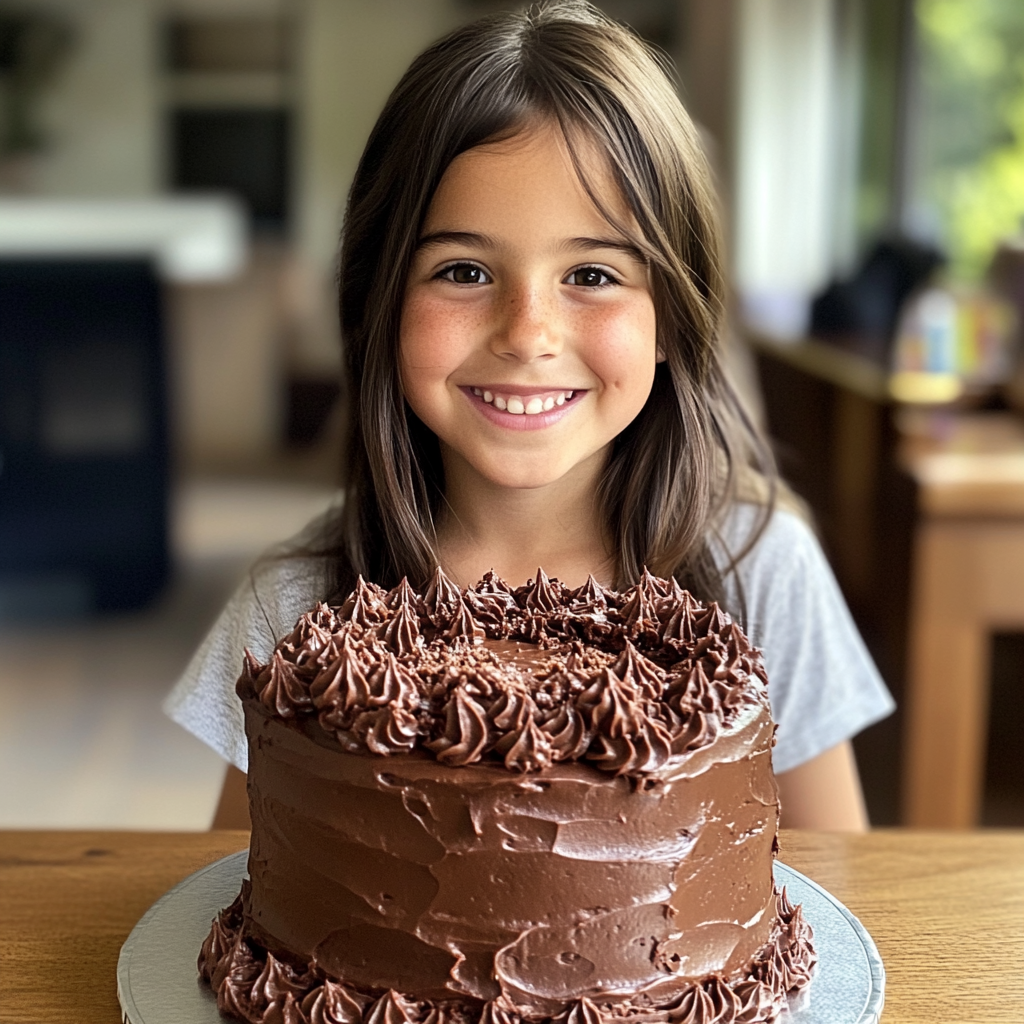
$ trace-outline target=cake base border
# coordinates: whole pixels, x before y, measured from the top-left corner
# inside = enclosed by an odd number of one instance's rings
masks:
[[[122,947],[117,966],[117,993],[125,1024],[224,1024],[213,993],[199,978],[195,960],[212,918],[235,899],[246,872],[248,852],[242,850],[193,873],[160,898],[141,918]],[[879,1024],[884,999],[885,971],[873,939],[860,922],[842,903],[807,876],[777,861],[774,866],[777,886],[787,886],[791,902],[803,904],[805,916],[814,930],[814,942],[819,961],[813,979],[796,1006],[784,1011],[777,1024]]]

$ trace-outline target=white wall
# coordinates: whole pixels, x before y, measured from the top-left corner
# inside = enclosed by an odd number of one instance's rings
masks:
[[[454,24],[452,0],[306,0],[299,63],[302,73],[298,86],[300,118],[298,156],[298,239],[304,257],[327,274],[332,266],[338,241],[345,198],[365,140],[385,100],[413,57]]]
[[[151,0],[22,0],[17,7],[53,11],[69,18],[76,33],[74,48],[41,105],[42,119],[52,143],[36,160],[30,188],[37,194],[67,196],[143,196],[155,193],[160,185],[160,123],[158,111],[156,24]]]
[[[345,202],[350,183],[367,137],[390,92],[415,55],[458,22],[453,0],[306,0],[302,5],[302,31],[298,46],[297,110],[299,119],[295,166],[296,249],[289,274],[287,295],[298,329],[291,333],[289,363],[302,373],[333,376],[339,360],[335,311],[335,266]]]
[[[852,186],[856,144],[856,54],[855,24],[848,18],[843,0],[740,0],[735,191],[735,278],[749,316],[780,334],[799,334],[805,325],[808,299],[829,280],[838,265],[849,261],[852,232]]]

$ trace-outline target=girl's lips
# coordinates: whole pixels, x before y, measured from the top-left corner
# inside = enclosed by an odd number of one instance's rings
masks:
[[[461,390],[488,420],[506,428],[522,430],[541,429],[554,424],[564,417],[587,392],[581,389],[502,388],[498,386],[461,386]]]

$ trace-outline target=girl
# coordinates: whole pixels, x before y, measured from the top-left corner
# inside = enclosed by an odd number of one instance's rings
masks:
[[[263,659],[306,608],[349,591],[358,573],[384,586],[427,579],[437,564],[465,587],[493,568],[512,585],[524,582],[538,567],[576,587],[590,574],[618,588],[635,582],[644,566],[732,609],[765,654],[779,739],[774,755],[786,826],[860,830],[866,820],[849,737],[892,709],[811,533],[799,518],[775,508],[771,456],[723,374],[720,357],[725,291],[713,187],[696,133],[658,60],[639,39],[580,0],[560,0],[522,13],[497,15],[456,31],[421,54],[398,84],[371,134],[351,188],[339,266],[348,427],[342,506],[306,531],[292,555],[264,561],[231,601],[167,702],[168,713],[238,766],[230,769],[214,825],[244,825],[245,737],[234,687],[244,646]]]

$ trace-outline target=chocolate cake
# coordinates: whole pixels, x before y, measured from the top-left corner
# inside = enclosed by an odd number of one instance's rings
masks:
[[[779,804],[770,755],[774,734],[761,655],[717,604],[702,605],[675,583],[647,575],[622,594],[594,582],[572,591],[544,574],[513,591],[491,573],[469,591],[454,586],[440,570],[422,595],[404,581],[390,593],[361,580],[341,607],[321,605],[303,617],[264,666],[247,654],[239,684],[249,741],[250,873],[238,899],[215,922],[199,956],[199,969],[227,1015],[264,1024],[470,1024],[644,1022],[674,1024],[773,1021],[791,994],[808,983],[815,960],[810,928],[772,881]]]

